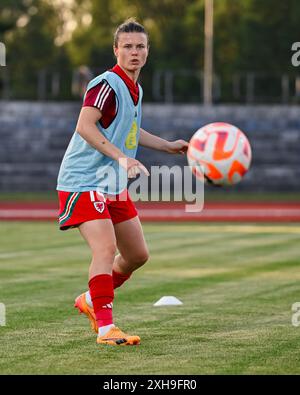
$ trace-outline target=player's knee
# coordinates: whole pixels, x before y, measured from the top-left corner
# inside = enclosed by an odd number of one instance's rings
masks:
[[[133,261],[134,259],[134,264],[138,266],[142,266],[143,265],[148,261],[149,257],[149,253],[147,249],[143,249],[145,250],[138,251],[136,255],[135,254]]]
[[[93,253],[94,257],[105,259],[113,259],[116,253],[117,249],[116,244],[112,242],[112,243],[101,245],[98,247],[94,249]]]

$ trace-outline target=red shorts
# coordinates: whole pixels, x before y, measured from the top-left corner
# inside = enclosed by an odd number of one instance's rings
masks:
[[[126,190],[119,195],[107,197],[102,194],[95,191],[79,192],[72,192],[58,191],[59,202],[60,206],[59,211],[59,225],[61,230],[66,230],[70,228],[76,227],[85,222],[98,219],[111,219],[114,225],[115,224],[131,219],[138,215],[137,211],[131,199],[127,190]]]

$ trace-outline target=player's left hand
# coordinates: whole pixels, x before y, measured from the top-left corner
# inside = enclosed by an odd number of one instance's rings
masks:
[[[167,148],[167,152],[173,154],[183,154],[187,151],[189,143],[183,140],[175,140],[177,141],[169,142],[168,143]]]

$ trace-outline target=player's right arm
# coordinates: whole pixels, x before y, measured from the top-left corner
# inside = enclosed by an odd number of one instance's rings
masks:
[[[101,120],[102,114],[100,110],[92,107],[82,107],[78,120],[76,128],[76,132],[90,145],[97,150],[103,154],[119,162],[122,167],[124,167],[128,174],[129,178],[135,177],[141,170],[147,175],[149,174],[146,168],[136,159],[127,157],[124,153],[107,139],[99,130],[97,126],[97,122]]]
[[[98,121],[100,121],[102,114],[98,109],[91,107],[83,107],[80,112],[76,128],[77,133],[94,148],[103,154],[112,158],[117,161],[121,158],[126,158],[125,154],[113,144],[107,140],[105,136],[101,133],[96,125]]]

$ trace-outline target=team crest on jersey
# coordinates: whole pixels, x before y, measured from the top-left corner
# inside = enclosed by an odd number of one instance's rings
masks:
[[[94,202],[94,206],[97,211],[101,213],[103,212],[105,208],[105,203],[103,202],[101,202],[97,201],[99,202]]]

